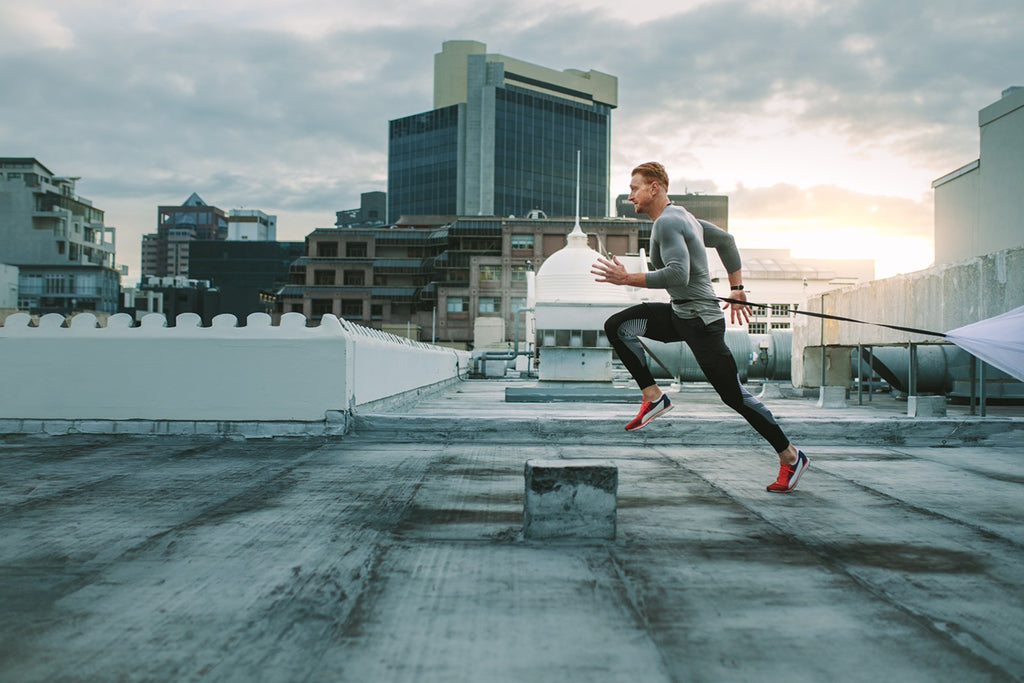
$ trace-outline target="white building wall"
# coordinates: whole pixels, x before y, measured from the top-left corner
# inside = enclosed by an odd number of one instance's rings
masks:
[[[63,315],[44,315],[38,327],[29,327],[29,315],[11,315],[0,330],[4,353],[0,357],[0,432],[92,430],[96,421],[121,423],[124,430],[139,431],[138,425],[125,426],[124,422],[170,423],[195,422],[210,432],[226,431],[221,422],[323,422],[368,403],[451,380],[466,372],[470,354],[405,340],[324,316],[319,327],[307,327],[304,315],[285,313],[279,326],[272,326],[268,314],[251,314],[241,328],[233,315],[218,316],[211,327],[202,328],[197,314],[179,314],[175,327],[166,328],[164,316],[152,313],[136,328],[127,314],[113,315],[105,328],[98,328],[95,315],[79,314],[66,329]]]
[[[232,209],[228,218],[228,233],[227,240],[232,241],[276,241],[276,216],[267,214],[259,210],[247,209]]]

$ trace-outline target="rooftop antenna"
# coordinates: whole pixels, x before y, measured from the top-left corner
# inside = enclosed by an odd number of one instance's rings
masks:
[[[578,149],[577,154],[576,194],[575,217],[575,224],[573,229],[567,238],[567,246],[577,247],[580,246],[586,246],[587,240],[587,236],[583,233],[580,222],[580,163],[581,153]]]

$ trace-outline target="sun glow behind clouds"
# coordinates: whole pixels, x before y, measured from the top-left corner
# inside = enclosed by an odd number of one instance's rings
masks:
[[[812,127],[803,119],[812,93],[785,94],[780,92],[747,111],[709,112],[681,99],[657,112],[625,113],[623,129],[640,131],[631,138],[630,158],[617,153],[614,178],[628,178],[630,164],[651,158],[662,160],[669,172],[674,193],[700,192],[730,196],[730,230],[756,241],[758,247],[792,247],[795,255],[825,258],[873,258],[879,277],[919,270],[932,263],[932,195],[930,185],[936,170],[919,166],[913,156],[899,153],[903,141],[880,136],[866,140],[824,122]],[[745,240],[741,246],[755,246]]]
[[[876,278],[885,278],[901,273],[909,273],[929,267],[933,259],[933,241],[931,237],[919,235],[904,236],[889,234],[874,228],[861,225],[838,225],[828,220],[807,219],[803,221],[757,220],[731,222],[730,228],[741,248],[790,248],[793,256],[799,258],[874,259]]]

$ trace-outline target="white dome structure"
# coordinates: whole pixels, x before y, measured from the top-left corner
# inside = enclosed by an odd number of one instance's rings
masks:
[[[578,221],[567,238],[566,246],[553,254],[544,261],[536,275],[536,303],[561,303],[584,304],[591,303],[629,305],[636,302],[630,288],[596,282],[596,276],[591,273],[591,267],[602,255],[588,246],[587,238]]]

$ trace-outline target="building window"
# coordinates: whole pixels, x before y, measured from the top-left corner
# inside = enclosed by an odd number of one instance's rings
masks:
[[[479,278],[481,282],[500,282],[501,278],[501,269],[500,265],[479,265]]]
[[[365,272],[361,270],[346,270],[344,273],[344,284],[350,286],[363,286],[365,283]]]
[[[304,305],[301,303],[292,303],[290,309],[291,312],[304,313]]]
[[[334,270],[314,270],[314,285],[323,286],[327,286],[334,285],[336,280],[336,274]]]
[[[63,293],[65,284],[64,275],[57,273],[47,273],[45,276],[45,280],[44,293],[48,294]]]
[[[527,307],[527,302],[526,297],[512,297],[510,300],[510,304],[511,312],[514,314],[518,313],[518,311]]]
[[[791,325],[789,322],[773,322],[770,328],[774,330],[779,329],[790,329]]]
[[[333,258],[338,256],[338,242],[317,242],[316,255],[318,257]]]
[[[468,307],[466,298],[462,297],[447,297],[446,311],[449,313],[462,313],[467,311]]]
[[[333,313],[333,299],[312,299],[312,314],[314,318]]]
[[[480,297],[478,307],[478,312],[482,314],[492,313],[501,314],[501,299],[497,297]]]
[[[513,282],[525,282],[527,278],[527,267],[524,265],[512,265],[510,270],[511,280]]]
[[[353,258],[367,257],[367,244],[364,242],[348,242],[346,245],[346,257]]]
[[[749,322],[748,334],[767,334],[767,323],[761,322]]]
[[[371,320],[383,320],[383,304],[371,304]]]
[[[790,315],[790,304],[770,304],[772,317],[786,317]]]
[[[516,251],[528,250],[532,251],[534,247],[534,236],[531,234],[527,235],[521,234],[513,234],[511,237],[511,250]]]
[[[359,299],[342,299],[341,306],[342,317],[348,319],[362,319],[363,315],[363,302]]]
[[[39,295],[43,293],[43,278],[41,274],[22,274],[19,278],[19,292],[23,295]]]

